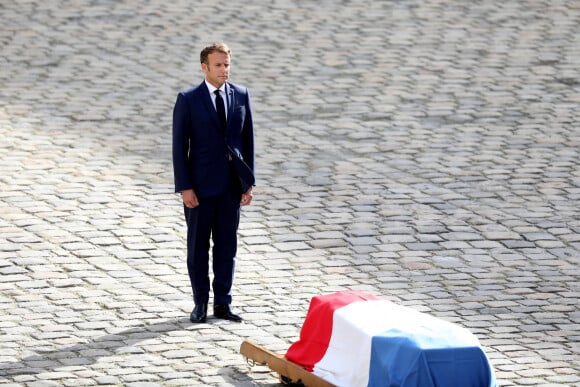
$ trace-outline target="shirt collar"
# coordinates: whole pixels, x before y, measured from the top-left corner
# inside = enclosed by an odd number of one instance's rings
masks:
[[[205,82],[207,86],[210,93],[211,94],[213,94],[218,88],[217,88],[211,84],[206,80],[205,81]],[[219,89],[221,93],[225,93],[225,91],[226,87],[225,82]]]

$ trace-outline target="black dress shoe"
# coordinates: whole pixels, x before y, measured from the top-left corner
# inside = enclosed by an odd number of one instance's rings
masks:
[[[235,314],[230,310],[230,306],[226,304],[227,305],[215,305],[214,308],[214,317],[221,319],[237,322],[241,322],[243,320],[242,319],[239,315]]]
[[[207,314],[207,304],[196,304],[195,307],[191,313],[190,317],[190,321],[193,323],[204,323],[206,322]]]

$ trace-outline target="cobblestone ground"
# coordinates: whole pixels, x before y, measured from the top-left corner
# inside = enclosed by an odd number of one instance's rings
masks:
[[[276,386],[278,376],[261,365],[249,369],[238,348],[246,338],[282,354],[297,338],[311,296],[345,289],[364,290],[466,327],[478,336],[503,386],[571,386],[580,384],[580,309],[579,305],[580,209],[580,4],[576,1],[443,1],[207,1],[17,0],[0,4],[0,384],[17,386],[166,385]],[[258,184],[253,205],[244,209],[233,307],[245,317],[243,325],[211,320],[195,326],[187,321],[192,304],[184,260],[185,230],[180,200],[173,192],[170,152],[171,113],[177,92],[202,80],[197,57],[204,44],[223,39],[233,48],[233,81],[249,86],[253,99],[258,157]]]

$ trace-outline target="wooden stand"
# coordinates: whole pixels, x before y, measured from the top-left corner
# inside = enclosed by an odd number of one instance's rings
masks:
[[[284,384],[289,384],[302,385],[306,387],[333,387],[334,385],[328,382],[312,373],[307,371],[300,366],[286,359],[284,355],[276,354],[256,344],[246,340],[241,344],[240,353],[248,359],[252,359],[255,363],[268,366],[271,370],[277,372],[280,376],[280,382]]]

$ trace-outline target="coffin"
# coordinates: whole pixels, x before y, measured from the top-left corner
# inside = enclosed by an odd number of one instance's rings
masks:
[[[338,386],[352,387],[363,386],[438,387],[497,387],[493,370],[477,338],[465,328],[363,292],[344,291],[312,298],[309,309],[301,330],[299,340],[290,346],[285,356],[288,360],[301,366],[328,382]]]

